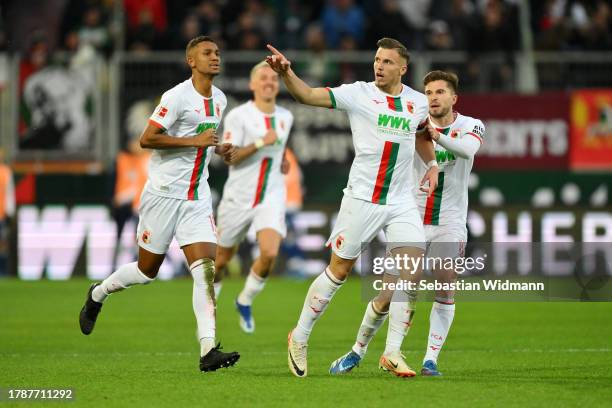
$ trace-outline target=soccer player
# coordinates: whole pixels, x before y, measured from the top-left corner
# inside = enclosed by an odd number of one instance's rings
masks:
[[[286,143],[293,123],[293,115],[286,109],[276,105],[276,99],[279,89],[279,75],[263,60],[252,68],[250,78],[250,88],[253,92],[254,99],[231,110],[227,115],[224,122],[224,141],[238,147],[230,166],[229,175],[224,187],[223,196],[218,209],[218,224],[219,238],[216,261],[216,289],[220,291],[221,272],[233,256],[239,244],[252,224],[256,231],[259,248],[259,255],[252,265],[244,286],[235,302],[239,315],[240,328],[247,333],[252,333],[255,329],[255,323],[251,311],[252,301],[262,291],[279,251],[281,240],[286,236],[285,213],[285,202],[286,190],[282,168]]]
[[[427,132],[435,142],[436,155],[440,170],[437,187],[431,195],[418,189],[415,194],[424,226],[428,246],[427,257],[431,259],[459,258],[464,256],[464,251],[467,235],[468,178],[471,171],[475,155],[482,143],[484,132],[484,125],[480,120],[459,114],[452,109],[457,100],[458,79],[456,75],[441,71],[432,71],[425,76],[424,81],[425,92],[429,103],[429,114]],[[430,316],[430,326],[427,350],[421,371],[424,376],[440,376],[437,366],[437,358],[447,336],[453,320],[455,308],[453,291],[436,291],[435,299]],[[388,296],[381,295],[368,305],[354,345],[351,351],[332,363],[329,373],[336,374],[349,372],[358,365],[365,354],[369,343],[384,320],[372,311],[387,307]],[[405,316],[405,324],[408,328],[415,306],[410,302],[394,302],[390,308],[398,312],[390,314],[389,331],[401,326],[401,317]],[[442,283],[456,282],[457,275],[454,270],[434,268],[432,272],[435,280]],[[427,172],[427,165],[417,156],[414,163],[416,179]],[[394,277],[385,275],[386,281],[393,281]]]
[[[236,150],[230,145],[219,146],[216,131],[227,103],[224,93],[213,85],[213,78],[220,73],[220,55],[218,47],[210,37],[200,36],[191,40],[186,47],[186,60],[193,74],[190,78],[164,93],[140,139],[142,148],[153,149],[148,179],[141,199],[139,224],[137,230],[139,250],[137,262],[123,265],[102,282],[91,285],[79,318],[81,330],[86,336],[92,332],[103,303],[109,295],[135,285],[151,283],[155,279],[173,237],[177,240],[187,259],[193,279],[193,309],[196,317],[200,354],[199,366],[201,371],[212,371],[235,364],[240,356],[237,352],[220,352],[220,344],[215,345],[215,299],[213,290],[214,262],[216,251],[216,234],[213,216],[207,168],[213,150],[224,156],[224,160],[231,160]]]
[[[308,105],[346,110],[348,114],[355,148],[355,156],[337,220],[328,242],[332,250],[330,263],[323,273],[314,280],[309,289],[297,325],[288,335],[288,364],[291,372],[298,377],[307,376],[307,343],[314,324],[321,316],[335,293],[345,281],[362,250],[362,243],[369,243],[381,229],[385,232],[389,249],[394,256],[421,257],[423,253],[425,236],[412,190],[412,163],[415,149],[430,167],[421,181],[421,185],[429,183],[428,191],[436,187],[438,170],[431,140],[415,137],[417,126],[427,118],[427,100],[425,96],[402,84],[400,79],[407,71],[409,55],[405,47],[396,40],[385,37],[377,42],[378,47],[373,63],[375,81],[346,84],[336,88],[311,88],[294,73],[287,58],[272,46],[267,46],[273,54],[265,59],[275,71],[279,73],[289,91],[297,101]],[[400,352],[402,333],[394,333],[393,339],[381,359],[381,366],[397,375],[404,375],[409,369]],[[419,278],[420,270],[401,269],[402,280],[413,281]],[[377,311],[383,315],[387,311]]]

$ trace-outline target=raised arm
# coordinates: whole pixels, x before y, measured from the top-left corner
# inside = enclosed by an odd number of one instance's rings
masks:
[[[329,108],[333,107],[332,101],[329,92],[326,88],[312,88],[299,78],[291,68],[291,62],[273,46],[268,44],[267,47],[273,54],[266,57],[266,61],[274,71],[278,73],[283,80],[290,94],[300,103],[308,105]]]
[[[215,129],[211,128],[197,135],[190,137],[175,137],[167,135],[165,129],[162,128],[150,121],[140,137],[140,144],[142,148],[155,149],[168,149],[190,147],[206,147],[218,144],[218,137]]]

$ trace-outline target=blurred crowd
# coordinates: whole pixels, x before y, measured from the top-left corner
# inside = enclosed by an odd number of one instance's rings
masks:
[[[15,41],[26,49],[43,36],[57,49],[73,51],[86,44],[107,55],[117,48],[140,51],[182,49],[190,38],[205,33],[215,38],[227,50],[261,50],[267,42],[272,42],[284,49],[339,50],[372,49],[377,39],[386,36],[398,38],[413,50],[464,50],[474,52],[513,50],[521,48],[518,0],[309,0],[122,0],[122,6],[113,0],[58,0],[21,2],[0,0],[0,50],[16,48],[10,46],[12,35],[22,34],[14,19],[24,9],[31,13],[32,3],[55,4],[57,24],[38,24],[43,29],[28,33],[32,38],[29,42]],[[612,48],[612,20],[610,2],[605,0],[533,0],[529,2],[535,48],[549,50],[608,50]]]

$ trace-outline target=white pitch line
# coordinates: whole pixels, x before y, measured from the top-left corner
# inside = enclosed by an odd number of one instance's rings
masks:
[[[15,358],[24,357],[38,357],[42,356],[49,357],[73,357],[75,358],[97,356],[112,357],[131,357],[170,356],[192,356],[197,355],[197,351],[191,352],[179,352],[174,352],[111,352],[107,353],[103,352],[87,353],[0,353],[0,358],[5,357],[11,357]],[[607,353],[612,352],[612,348],[578,348],[556,349],[533,349],[525,348],[523,349],[509,349],[505,350],[493,349],[483,350],[469,349],[465,350],[457,349],[446,349],[445,352],[460,353]],[[271,351],[257,352],[257,354],[266,355],[285,355],[286,351]],[[421,353],[420,349],[403,351],[406,354],[417,353]]]

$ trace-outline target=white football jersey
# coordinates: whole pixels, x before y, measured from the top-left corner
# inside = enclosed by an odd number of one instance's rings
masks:
[[[466,224],[468,204],[468,179],[473,166],[474,158],[467,159],[456,156],[439,144],[434,142],[436,157],[440,169],[437,189],[429,196],[418,188],[417,182],[415,192],[420,213],[425,225]],[[436,128],[439,132],[452,138],[475,138],[482,144],[485,128],[483,123],[477,119],[457,113],[454,122],[449,126],[441,128],[429,119],[432,126]],[[421,158],[417,157],[415,161],[415,181],[420,181],[426,172],[428,168]]]
[[[210,199],[210,189],[207,182],[208,176],[208,165],[214,150],[213,145],[206,148],[188,148],[154,149],[150,163],[148,180],[145,188],[152,193],[167,197],[189,200]],[[164,93],[159,104],[149,119],[150,123],[164,130],[169,135],[175,137],[192,137],[212,127],[217,128],[227,104],[226,98],[223,92],[214,86],[212,88],[212,95],[209,99],[197,92],[190,78]]]
[[[357,198],[381,205],[404,202],[414,199],[412,189],[413,179],[412,175],[415,146],[415,133],[419,124],[427,118],[428,102],[426,96],[404,85],[400,94],[395,96],[385,94],[372,82],[356,82],[329,89],[333,107],[347,111],[355,149],[355,157],[352,164],[345,193]]]
[[[231,200],[235,203],[247,207],[252,207],[270,200],[277,200],[284,204],[286,194],[284,177],[280,169],[285,148],[293,122],[293,116],[291,111],[276,105],[273,114],[266,114],[260,111],[253,102],[249,101],[231,110],[227,115],[224,121],[223,142],[242,147],[252,144],[258,139],[262,138],[270,129],[275,129],[278,139],[274,144],[260,148],[257,152],[236,165],[230,166],[229,175],[224,187],[223,200]]]

